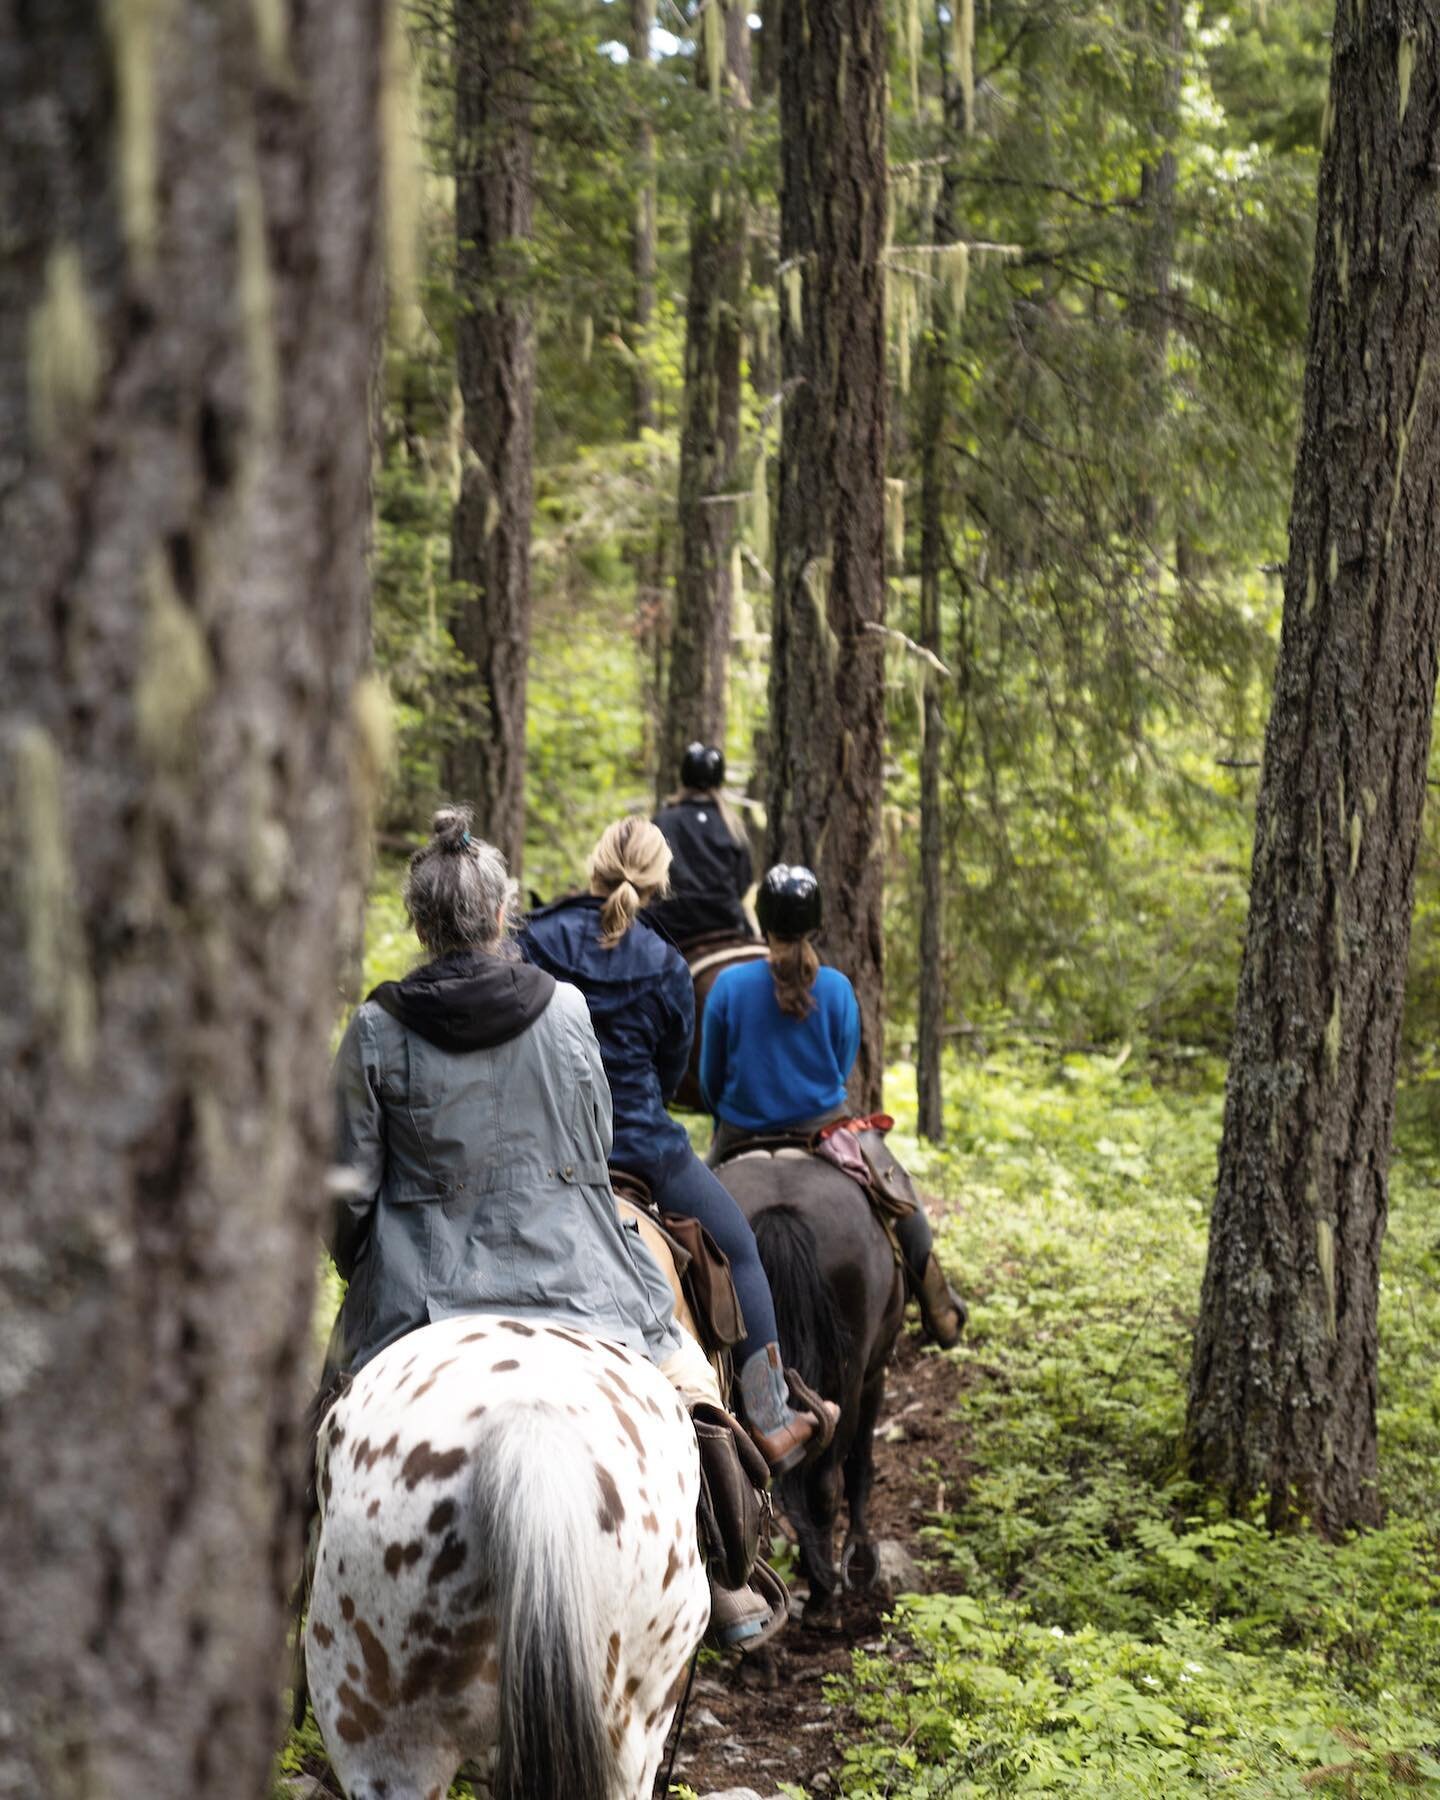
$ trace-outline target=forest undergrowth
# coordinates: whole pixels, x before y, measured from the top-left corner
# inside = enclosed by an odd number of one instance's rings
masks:
[[[1424,1077],[1402,1087],[1381,1297],[1381,1464],[1387,1524],[1336,1545],[1303,1535],[1277,1540],[1257,1521],[1226,1519],[1178,1475],[1177,1454],[1220,1122],[1224,1066],[1211,1056],[1057,1055],[1025,1048],[950,1063],[946,1077],[948,1144],[939,1150],[913,1137],[913,1070],[894,1065],[886,1083],[899,1153],[941,1202],[943,1247],[972,1307],[961,1357],[973,1366],[965,1400],[976,1475],[954,1511],[935,1516],[926,1533],[935,1562],[963,1579],[964,1593],[902,1598],[883,1651],[862,1655],[832,1697],[852,1705],[866,1729],[845,1747],[843,1791],[857,1800],[1052,1794],[1378,1797],[1440,1791],[1440,1392],[1440,1224],[1433,1201],[1440,1160]],[[411,960],[401,919],[382,904],[371,911],[370,978],[399,974]],[[314,1726],[290,1740],[282,1769],[319,1771]]]
[[[1402,1089],[1381,1295],[1380,1442],[1386,1525],[1333,1545],[1305,1535],[1276,1539],[1257,1520],[1227,1519],[1179,1475],[1177,1453],[1220,1124],[1224,1067],[1207,1056],[1145,1064],[1124,1054],[1047,1056],[1028,1050],[952,1065],[945,1083],[950,1144],[938,1151],[905,1134],[896,1148],[945,1204],[944,1248],[971,1301],[971,1324],[961,1351],[976,1377],[965,1393],[976,1475],[958,1507],[931,1523],[933,1555],[963,1577],[964,1593],[901,1599],[883,1652],[859,1656],[843,1690],[867,1728],[846,1750],[844,1792],[859,1799],[1029,1794],[1378,1796],[1440,1791],[1440,1507],[1433,1484],[1440,1444],[1440,1226],[1433,1203],[1438,1158],[1422,1081]],[[904,1128],[911,1120],[907,1069],[892,1070],[887,1095]]]

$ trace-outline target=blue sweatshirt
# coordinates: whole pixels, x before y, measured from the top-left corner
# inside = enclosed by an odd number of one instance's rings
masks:
[[[813,991],[816,1007],[804,1020],[791,1017],[780,1011],[768,963],[756,961],[723,970],[705,1002],[699,1081],[708,1106],[716,1116],[744,1130],[776,1129],[818,1117],[844,1105],[846,1082],[860,1047],[860,1013],[852,985],[840,971],[821,966]]]

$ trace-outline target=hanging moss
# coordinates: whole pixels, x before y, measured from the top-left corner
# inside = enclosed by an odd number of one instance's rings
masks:
[[[272,79],[284,79],[288,74],[286,17],[283,0],[251,0],[257,40],[265,68]]]
[[[967,134],[974,131],[974,43],[975,39],[974,0],[950,0],[953,56],[964,105],[964,121]]]
[[[18,883],[23,906],[28,974],[36,1013],[57,1026],[62,1059],[70,1069],[81,1072],[92,1062],[96,1035],[96,995],[76,909],[76,887],[65,815],[61,758],[52,737],[36,724],[22,726],[14,739],[16,820],[19,834]]]
[[[1397,58],[1398,100],[1399,119],[1403,122],[1408,104],[1416,57],[1416,39],[1408,34],[1401,41]]]
[[[1327,1332],[1333,1341],[1337,1336],[1335,1249],[1333,1227],[1328,1220],[1318,1219],[1316,1223],[1317,1258],[1325,1291],[1327,1310]]]
[[[588,313],[582,317],[580,336],[581,360],[586,366],[590,363],[593,351],[594,335],[594,316]]]
[[[274,334],[272,285],[258,168],[250,159],[238,178],[237,197],[238,246],[238,295],[250,374],[251,418],[262,431],[273,426],[278,406],[279,380]]]
[[[833,562],[829,555],[813,557],[805,566],[802,577],[802,585],[812,608],[816,624],[816,637],[824,652],[827,669],[827,678],[833,678],[839,647],[838,640],[829,622],[828,609],[828,598]]]
[[[79,252],[74,246],[63,243],[51,252],[46,269],[45,294],[29,321],[29,380],[31,412],[36,439],[42,448],[51,449],[77,428],[91,408],[100,379],[102,359],[98,329],[86,292]]]
[[[393,704],[388,686],[381,676],[370,672],[357,682],[351,700],[352,740],[351,765],[352,790],[358,803],[368,816],[378,802],[394,760],[396,743]]]
[[[1341,1000],[1338,987],[1334,993],[1331,1013],[1325,1028],[1323,1043],[1326,1067],[1331,1081],[1338,1077],[1342,1045]]]
[[[402,342],[411,344],[419,338],[424,323],[419,303],[423,174],[419,147],[422,141],[421,85],[398,0],[388,0],[380,108],[382,179],[387,275],[391,316]]]
[[[155,83],[158,40],[173,10],[173,0],[109,0],[104,13],[115,69],[118,128],[117,159],[122,219],[128,245],[138,261],[145,262],[153,251],[157,228],[157,168],[158,164]]]
[[[705,59],[707,88],[709,93],[718,99],[722,95],[724,74],[726,21],[724,0],[706,0],[700,15],[702,48]]]
[[[191,736],[197,715],[214,686],[214,671],[205,635],[193,609],[183,602],[176,591],[165,555],[157,548],[148,555],[143,577],[145,614],[142,661],[135,691],[135,714],[138,742],[146,755],[157,767],[182,768],[191,756]]]
[[[903,567],[905,552],[905,483],[903,479],[887,477],[885,483],[885,520],[891,561],[897,570]]]
[[[957,323],[963,319],[968,290],[970,260],[969,245],[963,242],[958,242],[944,249],[941,260],[942,274],[947,282],[952,316]]]
[[[919,0],[906,0],[904,23],[911,103],[913,111],[918,114],[920,110],[920,73],[923,50],[923,39]]]
[[[797,258],[779,271],[784,294],[788,320],[791,328],[797,337],[803,336],[803,261]]]
[[[770,534],[767,471],[763,437],[757,452],[753,474],[750,505],[750,525],[752,542],[758,556],[768,564],[770,553]]]

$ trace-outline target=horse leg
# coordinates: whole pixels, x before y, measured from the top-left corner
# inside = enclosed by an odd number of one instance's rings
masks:
[[[878,1574],[878,1557],[869,1528],[867,1514],[874,1473],[874,1435],[885,1393],[885,1367],[882,1363],[862,1389],[855,1436],[845,1461],[844,1474],[849,1523],[840,1566],[843,1583],[851,1589],[869,1589]]]
[[[813,1469],[784,1483],[785,1511],[796,1531],[800,1568],[811,1590],[802,1615],[808,1625],[823,1627],[834,1617],[836,1599],[841,1587],[840,1575],[834,1561],[834,1528],[839,1509],[840,1469],[833,1455],[828,1452]]]

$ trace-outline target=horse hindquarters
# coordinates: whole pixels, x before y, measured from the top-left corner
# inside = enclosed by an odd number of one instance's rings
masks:
[[[693,1434],[668,1385],[648,1363],[574,1334],[473,1319],[445,1322],[402,1342],[364,1371],[323,1430],[325,1509],[307,1635],[307,1659],[317,1718],[348,1800],[439,1800],[463,1761],[485,1769],[492,1800],[629,1800],[648,1790],[670,1715],[661,1702],[706,1622],[704,1578],[672,1549],[687,1528],[693,1555],[696,1488]],[[627,1396],[647,1435],[632,1443],[615,1416]],[[646,1448],[658,1496],[644,1513]]]

